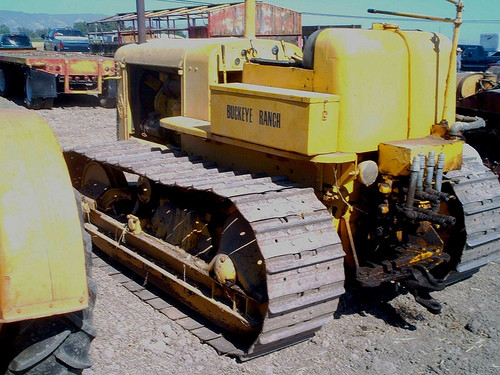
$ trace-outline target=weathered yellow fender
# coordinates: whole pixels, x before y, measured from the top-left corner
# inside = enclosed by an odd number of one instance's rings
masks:
[[[88,307],[88,295],[81,227],[74,195],[67,169],[58,143],[48,124],[38,114],[25,111],[0,111],[0,324],[15,321],[46,316],[80,310]]]

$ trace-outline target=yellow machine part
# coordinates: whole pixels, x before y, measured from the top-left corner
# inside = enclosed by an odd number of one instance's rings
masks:
[[[267,65],[263,65],[252,63],[245,63],[242,78],[242,83],[249,83],[259,85],[289,89],[308,91],[314,91],[314,74],[313,70],[294,67],[286,67]]]
[[[380,173],[392,175],[396,176],[401,175],[408,175],[410,172],[410,167],[414,158],[420,154],[428,155],[430,151],[434,151],[436,156],[442,152],[445,156],[445,162],[444,171],[459,170],[462,165],[463,141],[459,140],[446,140],[438,136],[428,136],[422,138],[398,141],[386,142],[379,145],[379,159],[378,161]]]
[[[338,149],[342,152],[363,152],[376,151],[379,143],[404,139],[422,137],[428,135],[432,126],[445,118],[451,125],[455,120],[455,98],[453,94],[449,95],[448,112],[443,116],[444,103],[443,99],[446,86],[447,71],[452,41],[443,36],[419,31],[401,31],[395,24],[370,30],[356,29],[326,29],[318,35],[315,45],[314,60],[314,91],[340,95]]]
[[[477,93],[480,87],[480,80],[484,78],[483,73],[467,72],[457,73],[457,81],[456,85],[457,89],[457,99],[460,99],[468,97]]]
[[[118,88],[119,135],[120,139],[127,139],[133,127],[132,125],[131,104],[127,95],[128,85],[132,84],[128,75],[131,71],[124,71],[124,63],[129,67],[135,65],[155,70],[160,66],[162,71],[168,72],[179,76],[181,83],[181,102],[180,115],[200,120],[210,121],[210,86],[221,83],[240,81],[244,63],[254,57],[270,59],[283,59],[287,56],[300,55],[302,51],[294,44],[285,43],[286,49],[279,42],[265,39],[221,38],[197,39],[190,39],[188,43],[181,39],[165,39],[152,40],[140,45],[132,44],[120,48],[114,57],[119,64],[119,71],[124,78]]]
[[[0,323],[4,323],[80,310],[88,307],[88,294],[81,226],[73,190],[65,163],[58,143],[48,124],[37,114],[24,111],[2,111],[0,118],[0,151],[1,159],[0,171],[2,178],[0,185]]]
[[[330,153],[337,151],[338,96],[327,94],[246,84],[233,83],[229,84],[212,86],[212,122],[211,131],[215,134],[306,155],[314,155]]]

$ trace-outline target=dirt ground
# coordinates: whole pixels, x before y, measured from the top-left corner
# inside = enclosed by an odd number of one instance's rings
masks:
[[[243,363],[231,357],[219,356],[216,351],[146,304],[119,284],[101,269],[94,267],[94,276],[99,288],[95,314],[95,323],[100,333],[92,343],[91,357],[94,364],[92,369],[83,371],[85,375],[164,374],[274,374],[278,375],[307,374],[500,374],[500,261],[487,266],[471,278],[432,295],[444,305],[442,315],[432,315],[414,301],[411,295],[392,290],[376,290],[358,291],[350,288],[342,298],[333,322],[324,326],[316,336],[310,340],[265,356]],[[62,146],[116,139],[116,111],[99,107],[97,97],[64,97],[56,100],[54,109],[38,111],[51,126]],[[0,109],[18,109],[23,111],[22,101],[0,98]]]

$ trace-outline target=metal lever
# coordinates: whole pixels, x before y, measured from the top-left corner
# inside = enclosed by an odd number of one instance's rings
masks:
[[[391,15],[396,16],[407,17],[412,18],[429,20],[453,23],[455,22],[455,20],[450,18],[446,18],[424,15],[401,12],[397,12],[381,10],[373,9],[368,9],[367,11],[368,13],[377,14]]]

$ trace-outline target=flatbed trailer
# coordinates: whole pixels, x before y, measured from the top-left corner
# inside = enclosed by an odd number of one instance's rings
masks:
[[[58,94],[81,94],[98,95],[102,106],[110,107],[116,105],[116,72],[114,58],[78,53],[61,53],[50,51],[40,51],[31,49],[15,50],[0,49],[0,96],[23,96],[27,107],[32,109],[51,108]]]

